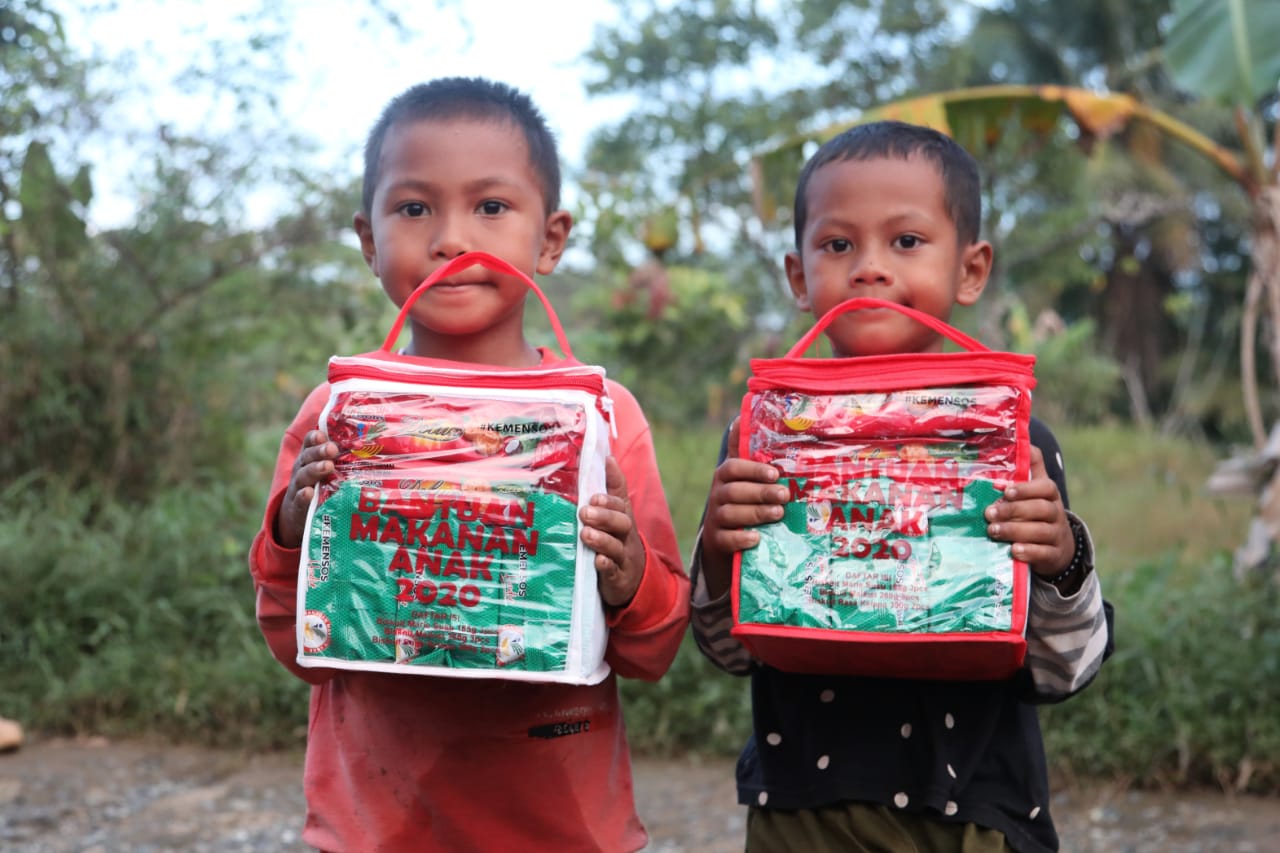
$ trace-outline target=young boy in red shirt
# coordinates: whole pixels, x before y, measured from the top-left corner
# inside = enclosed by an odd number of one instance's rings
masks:
[[[1033,574],[1027,633],[1027,666],[1009,681],[959,682],[791,674],[758,663],[732,636],[729,591],[733,554],[759,543],[752,526],[780,520],[788,495],[774,466],[726,456],[737,446],[737,424],[731,427],[715,473],[694,560],[693,626],[700,648],[717,666],[736,674],[752,674],[753,733],[738,763],[739,801],[748,806],[747,851],[776,851],[929,851],[933,853],[1045,853],[1059,849],[1050,814],[1046,762],[1034,703],[1063,700],[1090,683],[1110,648],[1109,606],[1102,601],[1088,530],[1067,508],[1061,452],[1049,429],[1033,417],[1031,478],[1009,486],[987,513],[989,537],[1008,543]],[[977,163],[955,142],[936,131],[895,121],[857,126],[824,144],[802,170],[795,198],[796,250],[784,258],[789,285],[799,307],[818,317],[850,297],[867,296],[890,300],[947,321],[955,305],[972,305],[981,296],[991,267],[992,247],[979,239],[980,191]],[[825,330],[836,357],[942,351],[941,335],[899,312],[883,309],[848,312]]]
[[[284,436],[263,523],[250,553],[259,624],[276,659],[312,685],[304,785],[309,803],[303,841],[329,851],[534,850],[628,851],[642,848],[648,839],[634,809],[630,763],[615,676],[655,680],[667,671],[688,620],[688,589],[645,418],[631,393],[609,381],[617,432],[606,467],[606,494],[595,495],[581,514],[583,541],[595,551],[600,590],[610,630],[606,658],[613,671],[603,682],[589,686],[388,674],[297,666],[295,634],[298,565],[307,509],[316,486],[333,476],[338,449],[318,428],[318,416],[330,392],[326,383],[313,390]],[[393,303],[400,307],[423,279],[448,260],[472,250],[492,253],[530,276],[555,270],[573,223],[559,207],[560,176],[555,141],[530,99],[506,85],[480,79],[446,78],[410,88],[387,105],[366,144],[362,209],[353,217],[364,258]],[[528,286],[516,278],[472,266],[429,290],[412,307],[407,357],[506,368],[537,368],[555,365],[558,357],[527,342],[522,325]]]

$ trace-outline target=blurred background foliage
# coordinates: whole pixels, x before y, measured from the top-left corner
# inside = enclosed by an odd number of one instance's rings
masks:
[[[96,179],[89,151],[110,133],[118,92],[91,87],[93,62],[68,46],[57,3],[11,0],[0,6],[0,467],[0,711],[43,733],[158,734],[230,745],[296,745],[304,735],[306,688],[273,663],[256,630],[245,552],[257,526],[280,432],[333,353],[368,350],[381,340],[392,314],[349,236],[359,177],[302,167],[308,141],[271,122],[272,35],[288,24],[282,7],[264,3],[249,23],[261,37],[222,44],[194,62],[186,81],[224,94],[233,119],[198,132],[133,127],[123,143],[146,153],[147,168],[129,178],[136,215],[125,224],[98,230],[88,220]],[[1250,264],[1250,199],[1212,163],[1137,126],[1091,140],[1057,116],[1036,133],[1000,132],[972,148],[984,168],[985,235],[996,247],[997,268],[986,298],[955,321],[991,345],[1038,355],[1037,411],[1061,433],[1074,506],[1093,526],[1108,594],[1118,605],[1119,653],[1084,697],[1046,711],[1051,751],[1061,772],[1280,791],[1280,719],[1247,709],[1275,707],[1280,655],[1274,586],[1233,581],[1228,562],[1251,508],[1207,497],[1201,487],[1216,460],[1251,437],[1241,399],[1240,318]],[[1034,82],[1129,94],[1236,150],[1241,140],[1232,110],[1178,87],[1162,58],[1171,0],[949,3],[942,0],[693,0],[683,2],[619,2],[618,24],[599,29],[586,56],[591,93],[636,95],[634,111],[592,135],[583,163],[565,163],[575,193],[575,254],[545,285],[582,360],[603,364],[636,393],[654,425],[667,492],[684,548],[691,546],[723,427],[742,399],[748,357],[782,354],[806,327],[785,296],[780,261],[794,240],[785,200],[763,217],[751,158],[788,140],[901,98],[965,86]],[[745,683],[714,672],[688,645],[661,683],[624,685],[631,739],[641,751],[733,753],[750,724]],[[264,185],[291,202],[268,223],[247,224],[242,211]],[[1275,85],[1247,105],[1263,140],[1274,138]],[[1268,423],[1277,417],[1276,378],[1263,358],[1260,401]]]

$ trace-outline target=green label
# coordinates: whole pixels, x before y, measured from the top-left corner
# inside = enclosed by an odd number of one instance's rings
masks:
[[[306,657],[359,662],[490,670],[503,669],[556,673],[565,669],[569,645],[579,532],[576,504],[560,496],[540,490],[478,493],[459,490],[388,489],[346,480],[316,508],[309,531],[303,648]]]
[[[900,485],[885,479],[861,481],[846,491],[859,497],[849,501],[808,500],[805,482],[786,478],[780,482],[793,492],[781,521],[756,528],[761,535],[760,545],[743,553],[740,578],[739,622],[858,631],[937,633],[1008,631],[1012,625],[1013,563],[1009,544],[988,539],[983,512],[1001,494],[989,480],[975,480],[951,489],[932,488],[926,500],[896,501],[887,498],[903,495]]]

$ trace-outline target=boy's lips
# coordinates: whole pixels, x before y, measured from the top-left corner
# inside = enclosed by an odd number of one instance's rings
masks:
[[[455,278],[441,281],[432,286],[430,290],[439,290],[444,291],[461,289],[476,286],[492,286],[493,282],[487,278]]]
[[[870,307],[860,308],[855,311],[848,312],[848,316],[855,318],[888,314],[897,314],[899,313],[890,308],[878,306],[868,306]]]

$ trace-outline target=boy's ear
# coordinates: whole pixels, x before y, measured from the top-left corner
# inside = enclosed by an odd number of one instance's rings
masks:
[[[353,226],[361,244],[361,251],[365,261],[375,276],[379,276],[376,253],[376,248],[372,232],[372,226],[367,216],[362,212],[357,212],[353,218]]]
[[[549,215],[545,224],[543,240],[536,266],[536,272],[542,275],[547,275],[554,271],[567,245],[567,241],[572,225],[572,215],[566,210],[556,210]]]
[[[804,311],[811,311],[811,304],[807,290],[802,260],[798,252],[788,252],[784,258],[784,264],[787,280],[797,306]]]
[[[970,306],[977,301],[985,289],[992,267],[993,252],[991,244],[985,241],[976,241],[961,249],[960,268],[960,279],[956,297],[956,303],[963,306]]]

